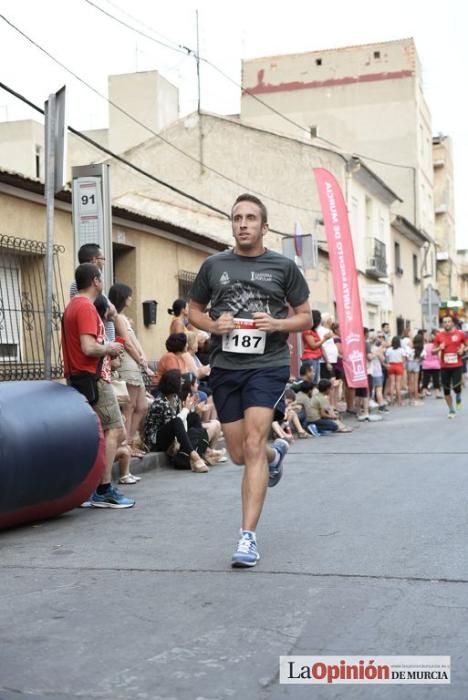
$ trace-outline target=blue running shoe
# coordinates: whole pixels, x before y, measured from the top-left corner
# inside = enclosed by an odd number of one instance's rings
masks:
[[[289,448],[289,445],[287,441],[283,439],[277,439],[272,443],[272,448],[278,452],[280,456],[278,464],[274,466],[269,465],[269,481],[268,486],[272,487],[276,486],[282,477],[283,471],[283,462]]]
[[[260,558],[257,548],[256,541],[251,532],[243,532],[239,540],[237,549],[232,556],[232,567],[239,568],[254,567]]]
[[[322,435],[321,434],[316,425],[312,423],[307,425],[307,429],[312,436],[315,437],[319,437]]]
[[[107,492],[103,494],[94,493],[90,500],[92,507],[101,508],[110,508],[119,509],[130,508],[135,505],[135,500],[127,497],[112,485]]]

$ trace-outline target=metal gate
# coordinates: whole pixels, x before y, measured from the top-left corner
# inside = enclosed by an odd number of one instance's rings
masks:
[[[44,357],[46,282],[46,244],[41,242],[0,234],[0,381],[44,379]],[[63,365],[60,342],[61,319],[64,307],[64,296],[59,257],[65,250],[64,246],[54,245],[54,282],[52,336],[52,378],[63,378]]]

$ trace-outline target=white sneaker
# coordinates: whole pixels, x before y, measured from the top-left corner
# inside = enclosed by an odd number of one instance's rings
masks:
[[[237,549],[233,554],[231,563],[232,567],[243,568],[251,567],[255,566],[260,558],[257,548],[256,540],[251,533],[243,532],[239,540]]]

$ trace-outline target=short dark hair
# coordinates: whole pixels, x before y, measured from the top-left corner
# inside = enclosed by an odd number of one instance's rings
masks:
[[[390,325],[389,322],[383,322],[381,325],[382,330],[385,327],[383,326],[388,326]]]
[[[266,224],[268,221],[268,215],[267,208],[259,198],[254,195],[248,193],[244,193],[239,195],[233,205],[232,211],[236,205],[242,202],[249,202],[254,204],[258,206],[261,212],[261,216],[262,224]]]
[[[162,375],[159,382],[158,387],[159,390],[163,396],[167,396],[173,394],[179,395],[181,390],[181,374],[180,370],[174,369],[173,370],[169,370]]]
[[[299,391],[306,393],[314,389],[314,385],[312,382],[304,381],[300,386]]]
[[[75,271],[75,279],[78,291],[80,291],[90,288],[95,278],[101,279],[101,272],[97,266],[91,263],[87,262],[88,263],[83,263],[78,266]]]
[[[91,262],[94,258],[98,257],[101,250],[99,244],[93,243],[88,243],[81,246],[78,252],[78,260],[80,264],[82,263]]]
[[[123,283],[115,283],[110,288],[108,296],[109,300],[113,303],[116,308],[117,312],[120,314],[125,307],[125,303],[130,296],[134,293],[131,287]]]
[[[364,335],[367,335],[369,333],[369,329],[367,327],[363,327],[363,331]]]
[[[299,372],[300,376],[305,376],[309,371],[310,370],[314,371],[313,370],[312,366],[309,364],[304,363],[304,364],[301,365]]]
[[[453,321],[454,321],[453,317],[449,314],[444,314],[442,317],[442,321],[443,321],[447,318],[448,318]]]
[[[331,389],[332,384],[330,380],[328,379],[321,379],[318,383],[317,387],[320,393],[325,393],[329,390]]]
[[[401,347],[401,341],[399,337],[397,336],[395,336],[392,338],[391,345],[393,349],[397,349]]]
[[[187,344],[187,337],[185,333],[176,333],[169,335],[165,343],[167,351],[172,353],[183,352]]]
[[[187,304],[186,300],[182,299],[183,298],[178,298],[173,302],[172,307],[167,310],[170,315],[179,316],[181,312],[185,308]]]
[[[296,396],[295,392],[291,389],[286,389],[284,393],[284,398],[287,399],[295,401],[296,397]]]
[[[109,300],[104,294],[100,294],[94,301],[94,305],[101,319],[104,321],[106,313],[109,307]]]

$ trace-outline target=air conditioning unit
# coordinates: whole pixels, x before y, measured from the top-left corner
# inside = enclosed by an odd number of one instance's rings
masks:
[[[385,277],[387,273],[386,264],[385,259],[378,257],[373,257],[369,258],[367,268],[368,271],[377,274],[378,276]]]

